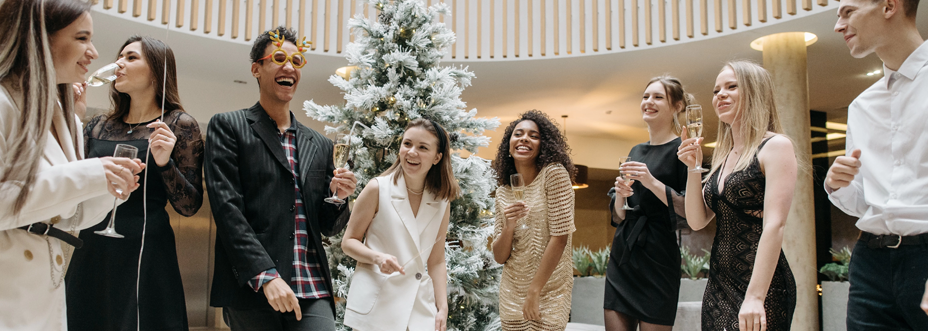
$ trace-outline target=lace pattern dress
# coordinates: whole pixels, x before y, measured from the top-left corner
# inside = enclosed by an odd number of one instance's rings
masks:
[[[499,293],[499,311],[503,330],[565,330],[569,317],[573,279],[573,266],[571,258],[571,237],[576,228],[574,222],[574,193],[572,189],[569,174],[561,164],[549,164],[543,168],[533,182],[525,187],[524,201],[530,208],[529,216],[519,220],[513,236],[512,251],[510,257],[504,265]],[[539,302],[541,319],[532,321],[525,320],[522,315],[523,308],[528,289],[539,267],[550,237],[568,235],[568,241],[555,269],[540,293]],[[505,219],[501,210],[516,201],[509,186],[498,187],[496,194],[496,218],[494,240],[501,235]]]
[[[168,202],[180,215],[191,216],[197,212],[203,201],[202,172],[204,145],[197,121],[186,112],[172,111],[164,114],[164,119],[177,138],[170,160],[164,167],[158,167],[150,156],[146,170],[141,173],[139,182],[142,186],[131,194],[128,200],[117,208],[115,229],[126,238],[118,239],[93,234],[105,227],[109,219],[108,214],[103,222],[79,233],[85,245],[75,252],[66,280],[68,322],[70,330],[136,330],[136,311],[138,307],[141,330],[188,330],[187,317],[173,230],[165,208]],[[88,158],[112,156],[117,144],[130,144],[139,149],[138,157],[144,162],[148,149],[148,139],[152,130],[145,126],[153,121],[129,125],[121,120],[107,120],[105,116],[96,116],[84,128],[85,154]],[[147,224],[145,228],[145,243],[138,289],[138,301],[136,301],[136,282],[143,227],[143,192],[147,193]],[[149,171],[146,187],[144,181],[145,171]]]
[[[702,330],[738,330],[738,316],[753,272],[759,241],[763,231],[763,213],[766,179],[755,153],[753,160],[747,168],[732,172],[725,181],[722,192],[718,192],[720,170],[715,171],[708,181],[703,193],[707,206],[716,213],[717,231],[711,251],[709,277],[702,308]],[[789,330],[796,303],[796,286],[794,278],[785,256],[781,250],[769,289],[764,304],[768,331]],[[758,147],[758,154],[769,139],[768,138]]]

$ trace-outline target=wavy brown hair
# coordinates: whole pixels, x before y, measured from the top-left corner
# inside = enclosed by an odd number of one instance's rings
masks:
[[[510,142],[514,129],[519,122],[526,121],[532,121],[538,126],[540,135],[539,153],[536,159],[536,169],[540,170],[549,164],[556,163],[563,165],[570,175],[574,177],[575,169],[570,157],[571,151],[562,132],[544,112],[537,110],[530,110],[519,115],[519,118],[508,125],[501,140],[496,157],[493,163],[493,167],[497,175],[497,181],[500,186],[510,186],[510,175],[517,173],[514,161],[509,152]]]

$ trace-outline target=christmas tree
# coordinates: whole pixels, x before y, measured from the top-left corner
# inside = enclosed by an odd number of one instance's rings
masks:
[[[330,77],[328,81],[344,92],[346,104],[322,106],[310,100],[303,104],[308,116],[330,124],[325,129],[327,133],[348,132],[355,121],[365,124],[369,129],[356,128],[351,137],[351,168],[358,178],[358,194],[370,179],[379,175],[395,161],[404,128],[411,119],[426,118],[441,124],[451,135],[452,151],[466,151],[473,155],[463,158],[456,152],[451,155],[453,171],[464,195],[452,202],[450,222],[445,246],[448,274],[448,330],[498,330],[500,325],[497,307],[501,267],[493,261],[487,240],[493,230],[492,199],[489,195],[496,189],[496,182],[488,160],[475,156],[477,148],[489,146],[489,138],[482,135],[485,130],[494,130],[499,124],[498,119],[476,118],[476,109],[466,110],[460,95],[475,76],[466,68],[439,66],[445,51],[455,42],[455,34],[436,18],[440,15],[449,15],[449,7],[442,2],[427,8],[421,0],[366,0],[379,10],[379,15],[371,20],[360,14],[348,21],[356,40],[346,46],[347,71]],[[341,237],[328,238],[327,250],[337,297],[347,298],[349,282],[356,262],[341,251]],[[337,321],[343,321],[345,300],[339,300]],[[339,330],[349,330],[344,325],[338,324]]]

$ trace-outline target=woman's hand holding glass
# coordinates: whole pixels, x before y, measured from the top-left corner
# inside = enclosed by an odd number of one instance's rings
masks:
[[[631,186],[634,184],[634,180],[627,182],[620,176],[616,178],[614,185],[616,192],[617,196],[625,198],[631,197],[634,193],[634,192]]]
[[[646,164],[640,162],[632,161],[624,163],[620,166],[620,172],[626,173],[631,179],[632,177],[632,182],[637,181],[641,182],[644,186],[648,187],[652,187],[657,181],[650,172]]]
[[[73,83],[72,87],[74,94],[74,103],[73,108],[74,112],[79,118],[83,118],[86,113],[86,91],[87,83]]]
[[[701,145],[704,138],[700,137],[696,138],[689,138],[687,133],[685,130],[681,136],[683,140],[678,148],[678,159],[686,165],[691,170],[697,169],[702,162],[702,150]]]
[[[517,201],[504,208],[504,215],[506,218],[506,223],[509,228],[516,229],[517,221],[527,216],[529,212],[529,207],[522,201]]]
[[[138,181],[140,177],[138,175],[145,167],[141,160],[136,158],[132,159],[121,157],[102,157],[100,159],[103,165],[107,182],[109,193],[115,197],[124,200],[128,198],[130,193],[136,190],[140,185]]]

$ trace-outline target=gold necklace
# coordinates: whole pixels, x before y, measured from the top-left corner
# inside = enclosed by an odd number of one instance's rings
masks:
[[[407,191],[415,195],[422,195],[424,191],[424,189],[419,191],[418,192],[411,189],[407,187]]]

